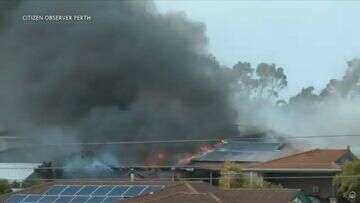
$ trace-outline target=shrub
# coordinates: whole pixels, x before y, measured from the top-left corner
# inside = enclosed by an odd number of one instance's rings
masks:
[[[349,199],[351,193],[360,194],[360,161],[356,160],[345,165],[341,173],[338,174],[334,179],[334,185],[336,185],[338,189],[338,194],[346,199]],[[357,202],[360,201],[360,198],[358,194],[355,198],[355,200],[353,200]]]
[[[242,172],[241,166],[240,165],[229,162],[226,162],[221,170],[221,175],[219,183],[220,187],[227,189],[232,188],[239,188],[243,187],[247,184],[247,180],[245,176]]]
[[[283,187],[279,185],[278,185],[265,181],[260,178],[254,177],[253,178],[252,182],[250,182],[249,177],[243,173],[240,165],[229,162],[226,162],[221,170],[221,175],[219,183],[220,187],[225,188],[223,189],[238,188],[252,188],[256,189],[267,188],[279,189]]]
[[[6,180],[0,180],[0,194],[3,194],[11,192],[11,187],[8,181]]]

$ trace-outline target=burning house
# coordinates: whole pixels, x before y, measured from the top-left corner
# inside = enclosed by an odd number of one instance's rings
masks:
[[[177,167],[169,163],[163,165],[154,163],[153,165],[147,163],[142,165],[133,163],[125,163],[117,162],[114,158],[102,157],[91,151],[83,151],[79,153],[73,153],[65,156],[62,154],[56,158],[50,159],[46,155],[47,149],[43,149],[39,148],[35,150],[31,148],[24,147],[22,148],[14,148],[0,152],[0,163],[7,168],[1,169],[3,173],[10,174],[13,179],[17,181],[38,180],[48,181],[57,180],[84,179],[99,179],[101,180],[110,178],[113,179],[130,181],[149,180],[165,180],[172,181],[186,177],[191,173],[186,167],[182,166]],[[19,174],[25,173],[28,175],[24,178],[19,176]],[[14,161],[10,166],[9,161]],[[35,167],[29,168],[30,165]]]
[[[195,171],[203,177],[210,177],[217,178],[225,162],[232,162],[237,163],[245,167],[277,158],[292,154],[298,151],[292,144],[282,137],[272,132],[266,133],[258,133],[253,135],[233,138],[224,140],[212,149],[201,155],[194,157],[188,165],[189,167],[193,167]]]

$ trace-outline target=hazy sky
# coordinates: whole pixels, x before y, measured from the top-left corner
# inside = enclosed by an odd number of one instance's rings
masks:
[[[285,96],[297,93],[302,87],[312,85],[318,88],[323,88],[329,79],[341,77],[346,67],[345,62],[355,57],[360,57],[360,2],[321,1],[317,2],[311,1],[298,2],[288,1],[250,1],[192,1],[188,0],[180,1],[161,0],[156,2],[159,12],[166,12],[183,11],[191,19],[205,23],[207,27],[207,35],[209,39],[209,49],[219,60],[224,65],[231,66],[238,61],[246,61],[256,64],[262,62],[274,63],[285,68],[289,83],[288,89],[284,92]]]

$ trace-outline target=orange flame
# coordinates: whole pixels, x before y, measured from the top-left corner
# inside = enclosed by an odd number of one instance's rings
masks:
[[[183,158],[179,160],[179,164],[182,165],[186,165],[190,163],[192,159],[198,156],[201,156],[211,151],[213,147],[209,146],[211,145],[205,144],[201,146],[200,147],[200,148],[198,152],[194,154],[188,154],[184,155],[184,157]]]

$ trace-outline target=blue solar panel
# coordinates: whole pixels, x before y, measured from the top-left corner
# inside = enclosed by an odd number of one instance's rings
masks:
[[[52,188],[51,186],[45,194],[48,195],[57,195],[61,193],[67,186],[52,186]]]
[[[122,196],[122,195],[125,191],[129,189],[129,186],[116,186],[116,188],[111,191],[108,195],[109,196]]]
[[[91,197],[89,196],[78,196],[74,198],[71,202],[72,203],[83,203],[87,201],[85,200],[87,200]]]
[[[58,200],[58,196],[45,196],[38,202],[41,203],[47,203],[55,201],[57,198]]]
[[[146,186],[133,186],[122,195],[125,197],[132,197],[139,196],[143,190],[144,190]]]
[[[95,196],[103,196],[105,195],[112,190],[115,186],[103,186],[99,187],[90,195]]]
[[[93,192],[99,187],[97,186],[86,186],[84,187],[83,187],[80,191],[75,194],[77,195],[89,195]]]
[[[28,203],[32,202],[36,202],[43,197],[40,195],[30,195],[26,197],[23,201],[24,202],[30,202]]]
[[[9,203],[17,203],[22,201],[27,195],[12,195],[9,199],[8,198],[6,202]]]
[[[6,201],[6,203],[86,203],[108,203],[117,202],[122,199],[126,197],[133,197],[148,193],[153,192],[160,190],[164,186],[156,186],[134,185],[123,186],[107,185],[100,186],[92,185],[67,185],[56,185],[50,187],[47,191],[42,194],[15,194],[9,197]]]
[[[96,197],[92,197],[85,203],[100,203],[107,197],[100,197],[94,196]]]
[[[61,196],[53,203],[67,203],[71,201],[74,197],[72,196]]]
[[[101,203],[117,203],[123,198],[116,197],[108,197]]]
[[[77,193],[82,187],[83,186],[73,185],[68,187],[66,189],[60,193],[60,195],[73,195]]]

